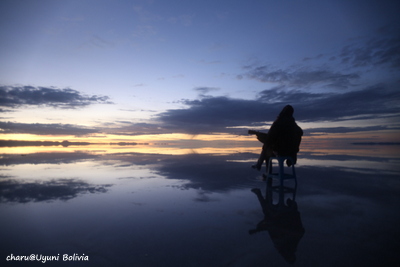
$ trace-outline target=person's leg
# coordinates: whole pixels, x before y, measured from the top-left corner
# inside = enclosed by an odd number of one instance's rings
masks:
[[[295,164],[296,164],[297,160],[297,155],[295,154],[293,155],[291,155],[291,156],[293,160],[294,161],[288,160],[286,160],[286,163],[288,167],[290,167]]]
[[[269,147],[266,145],[264,145],[262,149],[261,153],[257,162],[257,164],[251,166],[254,168],[258,170],[260,170],[265,160],[266,163],[266,170],[268,174],[269,168],[268,170],[269,164],[269,158],[275,156],[275,155],[271,147]]]
[[[267,149],[265,145],[264,145],[261,152],[257,162],[255,165],[252,165],[252,168],[257,169],[259,171],[260,171],[263,164],[266,159],[266,149]]]
[[[267,147],[264,150],[264,158],[266,162],[266,172],[269,173],[270,173],[269,167],[269,163],[270,157],[274,157],[275,155],[271,148]]]

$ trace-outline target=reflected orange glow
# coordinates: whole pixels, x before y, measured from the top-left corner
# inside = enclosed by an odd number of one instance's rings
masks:
[[[69,135],[62,136],[58,135],[44,135],[22,134],[0,134],[0,139],[2,140],[6,140],[27,141],[48,141],[57,142],[55,141],[61,142],[65,140],[76,142],[98,142],[98,140],[92,138],[96,136],[90,137],[77,137]]]
[[[96,154],[125,153],[159,154],[177,155],[192,154],[224,154],[247,153],[260,153],[260,147],[249,146],[233,147],[182,147],[177,144],[173,145],[143,145],[123,146],[103,144],[97,144],[99,145],[77,146],[70,146],[66,147],[58,146],[42,146],[20,147],[4,147],[0,150],[2,154],[18,154],[22,155],[36,153],[72,153],[77,151]]]

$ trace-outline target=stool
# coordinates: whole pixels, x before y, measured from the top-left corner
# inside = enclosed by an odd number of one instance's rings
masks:
[[[292,169],[291,173],[285,173],[285,161],[290,160],[293,164],[293,158],[288,156],[282,156],[278,157],[270,157],[268,167],[268,173],[266,174],[267,184],[267,189],[271,190],[271,192],[279,192],[279,206],[284,206],[284,197],[287,192],[293,194],[293,200],[295,200],[296,193],[297,189],[297,179],[294,164],[291,165],[291,167],[286,167]],[[284,180],[294,180],[295,184],[294,188],[284,186]],[[278,170],[274,172],[273,161],[278,161]],[[279,180],[279,186],[272,186],[272,180]]]
[[[268,169],[267,178],[276,179],[280,181],[280,186],[282,186],[283,188],[284,180],[287,180],[294,179],[295,183],[296,188],[297,186],[297,179],[295,171],[294,164],[291,165],[292,173],[285,173],[285,167],[284,165],[286,160],[290,160],[293,164],[294,160],[291,158],[293,157],[285,156],[282,156],[278,157],[270,157],[269,162]],[[273,162],[274,160],[278,161],[278,166],[279,168],[277,172],[273,172]]]

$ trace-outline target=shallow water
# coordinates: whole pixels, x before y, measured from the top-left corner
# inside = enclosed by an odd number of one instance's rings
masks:
[[[349,149],[335,150],[302,149],[296,168],[298,184],[296,191],[285,194],[285,198],[295,199],[296,206],[276,208],[267,218],[252,188],[259,188],[265,198],[267,184],[262,179],[262,173],[249,168],[258,155],[251,152],[236,152],[232,149],[216,153],[179,153],[165,149],[119,150],[88,149],[83,147],[23,150],[5,149],[0,159],[1,265],[21,266],[77,264],[83,266],[380,266],[398,266],[400,241],[399,225],[400,183],[400,156],[393,147],[357,146],[350,145]],[[17,256],[35,256],[33,261],[18,261]],[[279,194],[273,191],[273,204],[277,204]],[[44,256],[56,256],[44,264]],[[287,181],[287,187],[294,188],[294,181]],[[258,226],[261,231],[249,235]],[[66,253],[70,261],[63,261]]]

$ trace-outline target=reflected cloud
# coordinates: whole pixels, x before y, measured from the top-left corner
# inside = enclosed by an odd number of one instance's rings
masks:
[[[0,154],[0,166],[6,166],[24,164],[66,164],[84,160],[88,160],[97,158],[100,156],[93,154],[84,152],[64,153],[48,153],[42,152],[44,153],[34,153],[21,155],[19,154]]]
[[[93,185],[77,179],[57,179],[59,180],[54,180],[42,182],[22,182],[15,180],[0,181],[0,203],[7,202],[27,203],[28,202],[46,202],[58,200],[66,201],[76,197],[81,194],[92,193],[104,193],[108,191],[108,187],[113,186],[109,184],[99,185]]]
[[[181,155],[172,157],[168,157],[161,161],[153,168],[157,174],[165,176],[166,178],[188,180],[184,187],[216,192],[221,191],[226,191],[231,189],[244,188],[250,186],[251,182],[255,180],[259,173],[253,171],[247,162],[241,162],[231,161],[240,158],[252,157],[246,153],[238,153],[240,154],[228,155],[200,155],[196,154],[186,155]]]
[[[400,183],[398,180],[399,172],[391,174],[383,171],[366,170],[362,173],[350,171],[349,169],[334,167],[312,166],[306,166],[296,169],[299,184],[301,188],[301,197],[317,199],[323,196],[331,194],[340,195],[343,199],[346,196],[354,201],[362,199],[373,199],[378,203],[394,203],[398,201],[393,196],[397,196],[400,189]],[[343,208],[341,209],[333,209],[331,213],[338,216],[343,215],[339,213]],[[348,199],[342,202],[342,207],[347,207]],[[374,163],[377,165],[380,163]]]
[[[0,175],[0,179],[6,179],[11,178],[14,176],[4,175]]]
[[[332,160],[343,161],[356,160],[360,161],[363,160],[367,160],[377,162],[385,162],[399,158],[394,156],[392,157],[386,153],[377,154],[377,151],[374,151],[372,154],[370,149],[365,149],[356,154],[345,154],[341,151],[328,150],[324,151],[317,150],[313,151],[302,151],[298,154],[303,158],[308,159],[315,159]],[[353,152],[352,150],[348,150],[348,152]]]
[[[0,154],[0,166],[12,166],[24,164],[68,164],[87,161],[96,161],[96,164],[113,167],[117,169],[128,169],[136,166],[150,170],[150,175],[131,176],[128,172],[117,179],[150,179],[154,177],[162,176],[168,179],[188,181],[182,185],[183,189],[199,189],[205,192],[224,192],[236,189],[250,188],[254,186],[254,181],[258,181],[262,173],[250,169],[253,159],[255,162],[259,154],[251,153],[222,154],[196,154],[176,155],[128,152],[124,153],[100,153],[96,154],[88,152],[79,151],[72,153],[35,153],[22,155],[18,154]],[[327,183],[333,183],[333,187],[344,185],[334,183],[342,177],[352,177],[346,182],[346,186],[361,179],[368,180],[382,175],[395,176],[399,174],[398,164],[400,160],[394,156],[380,157],[372,153],[368,154],[352,155],[329,154],[316,151],[306,151],[299,153],[299,161],[296,167],[300,179],[304,179],[308,182],[315,181],[313,177],[322,177],[332,179]],[[1,177],[0,178],[13,178],[11,177]]]
[[[311,261],[324,264],[327,256],[339,262],[349,262],[353,265],[368,263],[372,257],[385,261],[386,256],[396,251],[397,229],[399,215],[395,211],[399,202],[399,171],[392,170],[394,174],[383,172],[382,165],[399,161],[399,157],[367,149],[359,153],[338,154],[338,148],[303,151],[296,166],[298,185],[295,197],[288,191],[291,201],[276,202],[276,191],[272,192],[271,208],[265,212],[263,206],[270,200],[263,189],[254,195],[250,192],[250,188],[266,186],[261,180],[262,172],[255,171],[250,167],[257,158],[257,153],[229,153],[233,147],[226,153],[210,154],[155,154],[152,149],[140,154],[135,148],[94,152],[58,153],[4,154],[0,158],[4,172],[0,179],[0,206],[11,215],[4,218],[6,244],[15,243],[15,247],[5,246],[7,253],[21,253],[19,242],[25,242],[24,238],[15,239],[15,234],[30,230],[32,220],[36,221],[36,217],[25,213],[27,220],[14,223],[26,209],[57,210],[56,214],[61,216],[53,220],[54,212],[36,214],[37,220],[53,227],[53,232],[44,227],[55,243],[47,243],[47,238],[40,239],[42,232],[32,230],[31,247],[57,246],[60,240],[67,244],[75,244],[75,236],[71,240],[69,233],[78,231],[87,237],[83,242],[82,247],[108,248],[107,244],[116,241],[119,245],[113,249],[105,251],[106,255],[128,254],[148,267],[150,259],[158,259],[178,251],[188,253],[187,262],[180,265],[188,265],[204,246],[203,241],[194,244],[188,233],[197,232],[196,240],[213,240],[214,247],[208,249],[215,252],[215,247],[223,248],[223,259],[210,265],[234,265],[253,266],[265,261],[276,262],[294,262],[299,266],[308,266]],[[372,167],[364,168],[364,173],[357,173],[343,166],[353,167],[357,162],[367,162]],[[161,245],[169,249],[160,255],[152,253]],[[249,229],[262,233],[252,236],[246,234]],[[154,227],[154,222],[163,221],[163,228]],[[104,210],[110,210],[112,215],[103,217]],[[366,236],[379,236],[366,243]],[[80,179],[53,179],[57,177],[75,177]],[[59,226],[67,230],[57,235]],[[82,219],[70,221],[71,216]],[[53,223],[62,220],[62,225]],[[234,244],[243,244],[242,249]],[[364,258],[360,255],[374,255]],[[155,237],[159,242],[152,242]]]
[[[77,146],[84,146],[89,145],[92,143],[86,142],[70,142],[66,140],[61,142],[55,141],[36,141],[16,140],[0,140],[0,147],[18,147],[47,146],[60,146],[67,147],[72,145]],[[0,122],[0,126],[1,128],[1,124]],[[4,130],[3,126],[2,129]]]
[[[349,155],[329,154],[318,152],[301,152],[301,160],[299,163],[303,167],[323,167],[339,169],[344,170],[348,172],[355,172],[361,175],[365,173],[367,174],[371,173],[375,173],[376,175],[380,175],[384,173],[391,174],[398,174],[400,170],[398,167],[399,163],[399,159],[394,156],[386,154],[381,157],[376,156],[375,153],[370,153],[370,151],[364,151],[364,155]]]
[[[210,202],[219,201],[219,199],[217,198],[212,198],[209,193],[208,195],[206,192],[200,191],[199,191],[196,198],[194,198],[194,201],[199,202]]]

